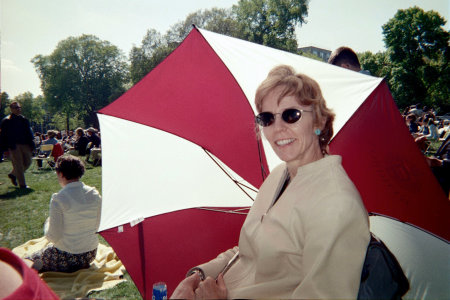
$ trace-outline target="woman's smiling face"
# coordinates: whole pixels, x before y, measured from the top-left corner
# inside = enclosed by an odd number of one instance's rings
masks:
[[[299,104],[295,96],[285,96],[280,101],[281,88],[276,88],[265,97],[262,103],[262,112],[270,112],[275,114],[275,122],[269,126],[263,128],[264,135],[270,143],[275,152],[280,159],[286,162],[291,175],[295,175],[297,168],[304,165],[317,160],[323,157],[319,144],[318,137],[313,131],[319,127],[315,126],[313,116],[312,107]],[[281,113],[290,108],[305,110],[302,114],[300,120],[294,123],[290,124],[282,120]]]

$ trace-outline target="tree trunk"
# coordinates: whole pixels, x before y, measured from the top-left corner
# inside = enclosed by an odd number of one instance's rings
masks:
[[[66,130],[67,134],[69,132],[70,120],[70,116],[68,112],[66,114]]]

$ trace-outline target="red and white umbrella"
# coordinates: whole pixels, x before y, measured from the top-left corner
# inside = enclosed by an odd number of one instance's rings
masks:
[[[328,105],[337,114],[334,126],[335,136],[330,145],[331,152],[342,156],[345,169],[359,190],[368,211],[395,218],[397,223],[412,224],[441,245],[448,256],[449,224],[449,203],[411,137],[393,101],[386,84],[382,79],[361,74],[289,53],[203,30],[194,28],[184,41],[160,64],[145,77],[117,100],[101,110],[98,114],[102,136],[103,200],[100,232],[115,250],[144,298],[150,298],[154,281],[167,282],[170,294],[189,268],[213,258],[219,253],[237,244],[245,213],[238,208],[250,206],[257,190],[272,168],[280,162],[263,138],[261,142],[256,139],[254,120],[255,110],[253,101],[256,88],[275,65],[287,64],[315,79],[320,85]],[[421,283],[420,287],[412,286],[415,294],[428,290],[430,285]],[[379,230],[383,240],[389,231]],[[438,288],[449,294],[448,288]]]

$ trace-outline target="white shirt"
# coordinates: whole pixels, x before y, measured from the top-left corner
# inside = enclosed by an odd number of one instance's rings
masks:
[[[93,187],[88,186],[81,182],[77,181],[68,184],[57,193],[53,194],[51,199],[50,206],[49,228],[46,234],[47,238],[59,249],[74,254],[78,254],[90,251],[96,249],[98,245],[98,238],[96,234],[100,222],[101,206],[101,197],[98,191]]]

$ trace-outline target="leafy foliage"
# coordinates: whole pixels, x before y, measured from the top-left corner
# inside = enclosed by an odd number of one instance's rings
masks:
[[[151,70],[155,67],[168,55],[169,55],[178,44],[178,43],[169,45],[166,40],[162,37],[160,33],[153,29],[147,30],[147,32],[144,38],[143,38],[141,47],[133,47],[130,53],[130,59],[131,63],[130,68],[130,74],[133,85],[136,83],[142,78]]]
[[[8,108],[11,101],[7,92],[1,92],[0,97],[0,120],[1,120],[6,116],[8,115],[10,111],[9,110]]]
[[[186,19],[173,25],[164,36],[154,29],[148,30],[142,42],[140,47],[133,47],[130,53],[131,68],[130,72],[133,84],[137,82],[155,67],[176,48],[191,30],[193,24],[201,28],[218,33],[285,50],[295,53],[297,52],[297,42],[295,34],[296,27],[304,23],[308,8],[306,0],[241,0],[230,9],[213,8],[209,10],[202,10],[189,14]]]
[[[400,107],[418,103],[436,107],[440,107],[447,111],[450,107],[449,99],[450,95],[450,74],[448,65],[450,56],[449,39],[449,32],[444,29],[446,22],[439,14],[433,11],[426,12],[418,6],[403,10],[398,10],[395,16],[382,26],[385,44],[388,50],[387,52],[391,65],[389,81],[393,95]]]
[[[133,85],[141,79],[164,59],[181,43],[191,30],[193,25],[215,32],[232,36],[237,36],[238,32],[238,27],[236,21],[232,18],[231,9],[224,9],[214,8],[210,10],[202,10],[189,14],[184,21],[181,21],[173,25],[163,37],[158,31],[152,29],[148,30],[142,42],[140,47],[133,47],[130,53],[130,59],[131,63],[130,72]]]
[[[380,52],[373,54],[369,51],[368,51],[358,55],[358,56],[362,69],[370,71],[373,76],[389,78],[392,65],[386,52]]]
[[[79,37],[70,37],[60,42],[50,56],[37,55],[32,61],[41,79],[41,87],[50,109],[54,112],[62,112],[66,117],[68,126],[68,120],[76,112],[86,112],[83,116],[86,124],[93,124],[98,126],[95,115],[95,111],[105,106],[125,91],[124,85],[128,78],[128,71],[125,59],[118,48],[106,41],[100,41],[97,37],[90,35],[83,35]]]
[[[209,10],[199,10],[188,15],[185,20],[177,23],[171,27],[166,35],[167,41],[170,42],[180,43],[189,33],[194,25],[198,27],[221,34],[235,37],[239,37],[239,32],[240,28],[238,23],[235,18],[231,9],[213,8]]]
[[[41,96],[34,98],[31,92],[26,92],[21,94],[14,98],[14,100],[20,102],[22,107],[22,114],[28,118],[29,120],[33,120],[35,123],[40,124],[43,122],[46,113],[44,109],[45,103],[43,97]]]
[[[297,41],[295,35],[295,29],[297,25],[301,25],[305,22],[304,18],[308,15],[308,10],[307,1],[303,0],[240,0],[237,5],[233,5],[233,12],[235,13],[236,19],[240,27],[241,36],[240,37],[249,41],[268,46],[293,52],[297,52]]]

